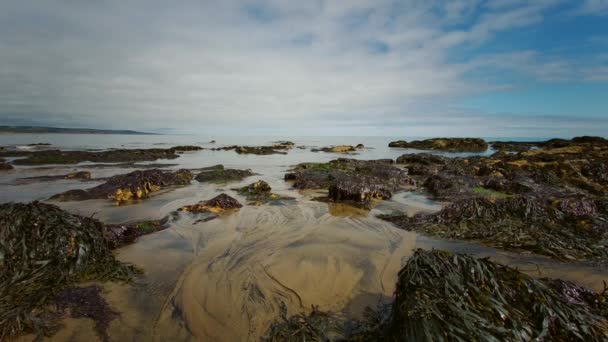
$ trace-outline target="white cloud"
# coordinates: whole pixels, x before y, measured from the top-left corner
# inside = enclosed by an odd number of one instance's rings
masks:
[[[156,1],[123,1],[87,2],[50,0],[43,2],[12,1],[0,3],[0,112],[14,120],[35,120],[67,125],[94,125],[148,129],[163,127],[207,127],[227,125],[246,127],[272,125],[297,128],[301,121],[322,125],[336,118],[365,122],[371,117],[378,121],[396,118],[414,119],[426,110],[442,110],[441,102],[465,94],[498,86],[466,80],[463,76],[473,68],[507,63],[503,56],[486,56],[490,62],[449,63],[450,49],[466,44],[480,44],[499,32],[543,21],[543,12],[558,2],[545,0],[532,2],[508,1],[487,2],[471,0],[447,1],[393,1],[385,0],[329,1],[232,1],[214,2],[184,1],[179,4]],[[511,67],[529,73],[542,80],[561,79],[564,67],[559,61],[539,66],[537,53],[526,51],[510,54]],[[485,14],[471,21],[472,14],[483,9]]]

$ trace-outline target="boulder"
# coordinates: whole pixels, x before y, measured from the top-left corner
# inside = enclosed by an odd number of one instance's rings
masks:
[[[225,169],[223,165],[217,165],[215,166],[209,167],[201,170],[201,172],[194,179],[200,182],[209,182],[222,183],[234,181],[240,181],[255,174],[251,170],[229,169]]]
[[[192,177],[192,172],[183,169],[174,172],[151,169],[153,170],[135,171],[127,174],[112,176],[105,183],[86,190],[71,190],[51,197],[51,199],[58,200],[75,200],[98,199],[108,198],[116,201],[116,204],[121,204],[130,200],[149,198],[150,194],[166,187],[173,186],[182,186],[190,184]]]

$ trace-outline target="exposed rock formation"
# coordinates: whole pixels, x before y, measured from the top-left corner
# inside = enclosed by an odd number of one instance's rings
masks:
[[[409,148],[427,150],[436,150],[452,152],[482,152],[488,149],[488,144],[483,139],[475,138],[433,138],[435,139],[418,140],[407,142],[402,140],[389,143],[389,147]]]
[[[163,188],[171,186],[182,186],[190,184],[192,177],[192,173],[187,170],[181,170],[174,172],[151,169],[153,170],[136,171],[126,174],[110,177],[104,184],[85,190],[71,190],[54,196],[50,199],[67,201],[74,200],[98,199],[107,198],[115,200],[117,204],[121,204],[130,200],[148,198],[150,194]]]

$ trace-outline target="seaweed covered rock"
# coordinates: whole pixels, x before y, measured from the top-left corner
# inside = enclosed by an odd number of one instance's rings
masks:
[[[224,183],[234,181],[240,181],[255,174],[251,170],[227,169],[222,165],[217,165],[200,170],[202,171],[194,179],[200,182],[207,182]]]
[[[410,142],[404,141],[402,140],[389,143],[388,147],[394,147],[427,150],[436,150],[452,152],[482,152],[487,150],[488,144],[483,139],[475,138],[433,138],[435,139],[417,140]]]
[[[106,198],[115,200],[118,205],[128,201],[136,199],[144,199],[149,197],[151,193],[170,186],[182,186],[190,184],[193,176],[191,172],[183,169],[173,172],[153,169],[151,170],[135,171],[127,174],[112,176],[105,183],[86,190],[71,190],[51,197],[51,199],[68,201],[73,200],[101,199]]]
[[[239,154],[253,154],[260,155],[283,154],[287,154],[286,150],[290,149],[294,146],[290,144],[286,143],[281,143],[269,146],[240,146],[236,145],[216,148],[212,148],[212,150],[217,151],[222,151],[233,150]]]
[[[53,205],[38,202],[26,203],[6,203],[0,205],[0,283],[0,340],[4,340],[26,331],[38,334],[51,334],[53,324],[47,320],[48,314],[45,307],[57,292],[67,285],[78,281],[101,280],[128,280],[137,272],[133,267],[119,262],[115,259],[104,237],[104,227],[102,223],[94,219],[70,214]]]
[[[557,279],[535,279],[515,269],[493,262],[486,258],[481,259],[465,254],[456,254],[438,250],[426,251],[418,249],[399,272],[392,303],[382,304],[375,309],[367,307],[362,318],[345,322],[343,317],[334,313],[321,311],[313,306],[312,312],[285,317],[285,312],[266,332],[265,341],[481,341],[605,341],[608,337],[608,290],[596,293],[575,284]]]
[[[383,331],[377,333],[387,340],[410,341],[456,341],[460,340],[495,341],[524,341],[541,340],[564,341],[580,340],[599,341],[608,339],[608,323],[606,315],[607,300],[606,293],[599,295],[567,282],[535,279],[509,267],[498,264],[486,259],[478,259],[468,255],[435,250],[431,251],[417,250],[399,273],[395,293],[391,319]]]
[[[608,191],[608,145],[599,139],[589,139],[594,142],[576,142],[588,139],[572,140],[554,139],[540,144],[534,148],[517,153],[496,153],[489,157],[465,157],[449,158],[420,154],[406,154],[397,158],[397,162],[406,166],[411,176],[420,184],[434,185],[432,177],[450,180],[459,191],[441,193],[433,190],[433,186],[427,189],[439,199],[454,199],[450,196],[459,196],[474,195],[474,188],[479,186],[513,195],[520,194],[532,194],[540,196],[559,196],[584,193],[603,197]]]
[[[524,152],[542,145],[542,142],[529,142],[507,141],[493,141],[489,143],[494,151],[513,152]]]
[[[255,182],[243,187],[236,189],[232,189],[242,195],[246,196],[247,200],[249,204],[258,205],[271,202],[277,204],[282,200],[294,200],[290,197],[285,197],[277,194],[271,193],[272,189],[268,183],[262,180],[259,180]]]
[[[223,193],[209,200],[203,201],[193,205],[188,205],[180,208],[179,211],[185,212],[189,212],[197,214],[209,214],[205,218],[198,221],[208,221],[217,217],[217,214],[221,213],[227,210],[233,210],[241,208],[243,206],[237,200],[224,193]]]
[[[303,163],[298,165],[290,172],[285,175],[285,180],[293,181],[293,187],[299,189],[329,189],[329,200],[352,202],[366,204],[374,198],[383,199],[391,198],[393,192],[403,189],[412,184],[411,178],[407,176],[407,171],[391,165],[392,160],[372,160],[366,161],[343,158],[324,163]]]
[[[336,202],[345,202],[368,203],[375,199],[379,199],[383,200],[392,198],[392,192],[389,185],[381,184],[365,177],[356,178],[348,177],[341,177],[329,186],[328,193],[329,199]]]
[[[173,150],[179,152],[186,152],[203,150],[203,148],[199,146],[191,145],[179,145],[181,146],[177,146],[170,148]]]
[[[74,164],[82,162],[116,163],[121,162],[148,161],[153,161],[159,159],[174,159],[179,157],[175,149],[170,148],[168,149],[116,149],[96,152],[92,151],[67,151],[55,150],[33,151],[6,151],[0,152],[0,156],[21,157],[27,157],[23,159],[16,159],[13,163],[17,165],[32,165],[55,164]]]
[[[522,196],[515,196],[498,199],[494,198],[470,198],[458,200],[434,214],[420,214],[410,218],[406,215],[380,216],[381,218],[391,222],[403,229],[417,231],[443,238],[449,238],[478,240],[491,246],[514,250],[525,250],[548,256],[561,260],[589,260],[608,261],[608,231],[603,228],[608,220],[608,212],[592,199],[586,198],[567,198],[557,199]]]
[[[337,153],[346,153],[353,152],[357,151],[357,147],[350,145],[339,145],[337,146],[323,147],[319,149],[312,149],[312,152],[318,152]],[[362,148],[364,147],[359,147]]]
[[[114,249],[134,242],[138,237],[160,231],[168,227],[168,216],[160,220],[138,222],[116,225],[106,225],[104,235],[110,247]]]

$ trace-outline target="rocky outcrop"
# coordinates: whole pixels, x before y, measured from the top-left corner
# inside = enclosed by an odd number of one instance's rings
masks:
[[[475,138],[433,138],[435,139],[417,140],[410,142],[404,141],[402,140],[389,143],[388,147],[408,148],[426,150],[435,150],[451,152],[482,152],[487,150],[488,144],[483,139]]]
[[[106,225],[104,235],[110,247],[114,249],[134,242],[138,237],[163,230],[169,227],[169,218],[166,217],[160,220],[136,222],[116,225]]]
[[[352,159],[341,158],[327,163],[303,163],[298,165],[290,172],[285,175],[285,179],[293,182],[293,187],[299,189],[325,189],[329,191],[328,199],[333,201],[350,202],[367,205],[374,199],[387,199],[391,197],[393,192],[401,190],[413,184],[406,170],[391,166],[392,160],[376,160],[364,161]]]
[[[172,148],[174,151],[181,152],[196,151],[203,150],[203,148],[199,146],[191,145],[183,145],[179,146],[176,146]]]
[[[608,207],[605,200],[608,188],[608,144],[603,138],[583,137],[570,140],[553,139],[517,153],[498,152],[489,157],[448,158],[423,154],[406,154],[396,160],[408,168],[411,177],[430,194],[437,199],[452,203],[438,214],[421,216],[414,219],[401,215],[385,218],[404,229],[413,230],[440,237],[479,240],[492,246],[516,250],[525,250],[563,260],[597,260],[608,263],[606,248],[608,244]]]
[[[222,165],[216,165],[201,170],[199,174],[194,178],[200,182],[225,183],[235,181],[240,181],[255,174],[251,170],[227,169]]]
[[[113,163],[145,161],[152,161],[160,159],[174,159],[180,157],[176,152],[180,151],[200,149],[199,147],[189,146],[180,146],[178,151],[174,148],[164,149],[116,149],[96,152],[90,151],[66,151],[56,150],[34,151],[4,151],[0,152],[0,157],[26,157],[23,159],[16,159],[13,163],[17,165],[32,165],[55,164],[76,164],[82,162]]]
[[[220,213],[226,210],[233,209],[238,209],[243,206],[235,199],[224,193],[223,193],[211,199],[206,201],[202,201],[196,204],[192,205],[185,206],[179,209],[180,211],[196,213],[210,213],[215,214]]]
[[[313,149],[310,151],[314,152],[318,152],[337,153],[346,153],[355,152],[359,149],[364,147],[358,147],[360,148],[350,145],[339,145],[337,146],[323,147],[319,149]]]
[[[104,184],[85,190],[72,190],[50,197],[54,200],[71,201],[76,200],[99,199],[107,198],[113,200],[118,204],[122,204],[131,200],[135,200],[148,198],[150,194],[166,187],[175,186],[182,186],[190,184],[193,177],[191,172],[187,170],[181,170],[174,172],[151,169],[153,170],[136,171],[126,174],[110,177]]]
[[[255,182],[243,187],[236,189],[232,189],[242,195],[246,196],[249,205],[259,205],[267,203],[276,204],[282,204],[284,200],[294,200],[290,197],[287,197],[272,193],[272,189],[268,183],[262,180],[259,180]]]
[[[287,143],[291,142],[283,142],[270,146],[240,146],[236,145],[216,148],[212,148],[211,150],[218,151],[222,151],[233,150],[239,154],[253,154],[260,155],[283,154],[287,154],[286,150],[292,149],[293,145]]]

